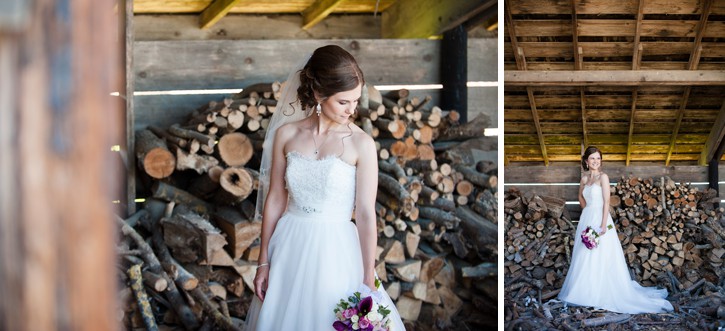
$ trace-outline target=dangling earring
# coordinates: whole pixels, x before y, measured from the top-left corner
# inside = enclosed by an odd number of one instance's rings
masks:
[[[316,112],[319,117],[321,113],[321,105],[318,103],[316,107]]]

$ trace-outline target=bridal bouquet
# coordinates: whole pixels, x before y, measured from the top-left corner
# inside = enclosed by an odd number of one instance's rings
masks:
[[[587,226],[587,228],[583,231],[581,235],[582,241],[587,248],[591,250],[597,247],[599,243],[599,235],[591,226]],[[607,229],[612,229],[612,225],[607,225]]]
[[[391,311],[387,307],[379,304],[381,297],[379,292],[371,292],[367,286],[361,284],[361,289],[355,292],[346,299],[341,299],[334,310],[336,320],[332,325],[335,330],[340,331],[356,330],[369,331],[390,331],[388,315]],[[379,282],[376,278],[376,287],[379,287]]]

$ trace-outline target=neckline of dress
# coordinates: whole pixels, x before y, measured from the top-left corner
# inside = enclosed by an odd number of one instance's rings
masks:
[[[343,164],[354,169],[357,167],[345,161],[338,156],[334,154],[329,154],[321,158],[314,158],[301,153],[297,151],[291,151],[287,153],[287,157],[292,156],[297,156],[298,158],[314,162],[321,162],[326,161],[331,159],[340,161]]]

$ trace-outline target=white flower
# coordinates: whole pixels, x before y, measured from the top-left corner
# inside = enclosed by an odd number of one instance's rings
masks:
[[[353,325],[357,325],[358,320],[359,322],[359,317],[358,315],[354,315],[349,319],[355,324]]]
[[[352,326],[353,330],[358,330],[359,328],[359,326],[357,322],[353,323]],[[354,317],[356,317],[355,315]]]
[[[376,322],[380,320],[381,319],[381,315],[376,311],[378,310],[374,310],[367,314],[367,318],[372,322]]]

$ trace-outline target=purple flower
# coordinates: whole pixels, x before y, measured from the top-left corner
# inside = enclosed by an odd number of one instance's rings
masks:
[[[359,303],[360,312],[364,315],[362,316],[367,315],[367,313],[371,310],[373,303],[372,297],[368,296],[361,300],[360,305]]]
[[[369,321],[366,317],[364,317],[360,319],[359,322],[358,322],[361,329],[366,329],[371,326],[370,322]]]
[[[333,328],[337,331],[345,331],[350,330],[349,326],[344,323],[340,321],[335,321],[333,324]]]
[[[348,319],[352,317],[352,316],[357,314],[357,310],[354,308],[349,308],[344,311],[343,310],[342,316],[346,319]]]

